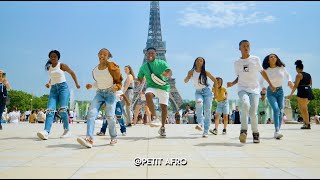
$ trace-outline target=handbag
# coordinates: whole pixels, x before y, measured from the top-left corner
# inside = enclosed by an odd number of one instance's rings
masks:
[[[167,82],[163,80],[161,80],[163,79],[159,77],[152,72],[154,71],[152,71],[149,63],[147,63],[149,70],[151,74],[151,78],[153,82],[161,86],[163,86],[167,84]]]
[[[310,100],[310,101],[315,99],[314,93],[313,92],[311,87],[310,89],[310,97],[307,99]]]

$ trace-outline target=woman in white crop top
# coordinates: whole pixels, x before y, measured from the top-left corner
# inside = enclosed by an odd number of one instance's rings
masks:
[[[277,55],[272,53],[265,57],[262,66],[269,78],[269,79],[274,87],[276,87],[276,91],[272,91],[268,85],[267,92],[267,98],[273,110],[273,114],[274,124],[275,129],[274,138],[279,139],[281,139],[283,136],[280,131],[282,121],[283,111],[284,98],[284,94],[282,86],[283,83],[285,78],[288,80],[288,85],[292,90],[293,86],[292,80],[290,75],[287,71],[284,64]],[[261,81],[261,85],[263,85],[263,81]]]
[[[54,50],[49,52],[49,59],[45,66],[48,73],[50,79],[48,84],[47,82],[46,87],[50,88],[51,86],[46,114],[45,126],[44,130],[37,133],[38,137],[43,140],[47,140],[49,136],[52,125],[57,104],[60,104],[60,108],[58,111],[63,120],[63,124],[64,132],[60,138],[70,137],[69,124],[68,119],[68,115],[67,111],[70,94],[68,86],[66,82],[64,71],[68,72],[72,77],[78,89],[81,87],[78,83],[77,78],[74,72],[65,64],[59,62],[60,56],[60,51]]]
[[[210,125],[211,113],[212,106],[213,96],[211,89],[207,81],[207,77],[209,77],[214,83],[214,92],[216,91],[217,87],[217,81],[215,77],[211,75],[211,73],[205,70],[205,59],[201,57],[198,57],[194,62],[193,68],[188,72],[187,76],[184,81],[186,83],[192,78],[196,89],[195,96],[196,102],[196,106],[197,120],[198,124],[195,128],[201,131],[202,131],[202,127],[204,124],[203,137],[208,137],[208,133]],[[204,117],[203,119],[203,115],[204,113]],[[203,124],[203,120],[204,118],[204,122]]]
[[[89,115],[87,119],[87,130],[86,137],[82,138],[82,137],[77,138],[77,142],[85,147],[90,148],[93,146],[93,141],[94,133],[95,121],[98,115],[98,113],[102,105],[105,104],[105,116],[108,123],[109,134],[111,138],[110,144],[116,144],[117,142],[116,122],[115,118],[116,98],[116,91],[120,90],[122,86],[118,86],[115,82],[115,74],[120,77],[120,81],[116,83],[122,84],[122,77],[121,72],[118,65],[117,66],[114,62],[110,62],[109,59],[113,57],[108,49],[103,48],[99,51],[98,55],[99,59],[99,63],[97,67],[95,67],[92,73],[95,82],[91,84],[86,84],[86,88],[89,89],[93,88],[97,89],[96,94],[90,105]]]

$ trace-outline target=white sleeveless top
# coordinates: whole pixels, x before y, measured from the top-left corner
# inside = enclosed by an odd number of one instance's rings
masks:
[[[199,73],[194,70],[193,73],[193,74],[192,78],[194,83],[194,87],[198,90],[198,89],[202,89],[208,86],[199,83],[199,79],[200,73]]]
[[[92,72],[94,80],[97,82],[93,83],[93,87],[96,89],[107,89],[113,86],[113,78],[108,69],[109,68],[107,68],[103,70],[99,70],[98,67],[97,65]]]
[[[58,64],[54,67],[53,68],[51,64],[48,71],[48,74],[51,80],[51,85],[57,84],[59,83],[66,82],[65,74],[64,73],[60,68],[60,62],[58,62]]]

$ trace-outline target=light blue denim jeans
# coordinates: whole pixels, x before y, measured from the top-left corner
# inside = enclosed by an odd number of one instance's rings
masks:
[[[241,106],[241,114],[240,118],[241,124],[241,130],[248,130],[248,116],[250,117],[251,127],[253,133],[257,133],[258,131],[258,125],[257,112],[259,100],[259,94],[249,93],[243,90],[241,91],[239,91],[238,94],[240,100]]]
[[[272,92],[272,91],[268,86],[267,91],[267,98],[273,110],[273,117],[275,129],[276,133],[277,132],[280,130],[282,122],[283,110],[284,99],[284,95],[283,88],[277,88],[275,92]]]
[[[67,112],[70,93],[68,86],[66,82],[62,82],[62,83],[55,84],[51,86],[48,103],[46,115],[45,127],[44,130],[46,130],[49,134],[51,129],[54,117],[54,115],[56,111],[56,107],[59,102],[61,111],[60,109],[58,112],[62,119],[63,123],[63,127],[65,130],[69,130],[68,114]]]
[[[116,121],[114,117],[115,115],[116,99],[116,95],[114,91],[110,88],[109,89],[101,90],[97,90],[96,94],[94,98],[91,103],[88,117],[87,122],[87,136],[89,136],[92,140],[94,136],[95,121],[97,117],[98,113],[99,110],[104,103],[105,103],[105,113],[106,119],[108,123],[109,134],[111,137],[111,139],[115,139],[117,137],[116,126]]]
[[[212,104],[213,98],[213,94],[210,88],[209,87],[205,87],[205,88],[197,90],[196,89],[195,95],[196,109],[197,121],[199,125],[204,126],[204,133],[208,133],[210,125],[211,115]],[[204,113],[204,117],[203,115]]]

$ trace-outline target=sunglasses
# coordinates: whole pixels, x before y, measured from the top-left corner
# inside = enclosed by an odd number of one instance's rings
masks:
[[[267,94],[261,94],[263,96]]]

